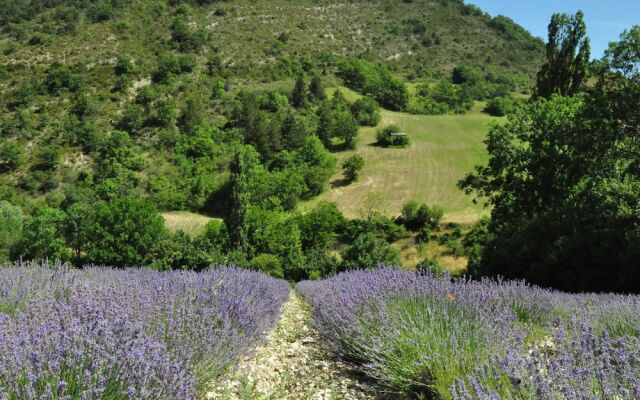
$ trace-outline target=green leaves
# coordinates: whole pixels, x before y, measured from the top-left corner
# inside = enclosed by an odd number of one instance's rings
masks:
[[[568,95],[575,95],[581,90],[586,79],[590,60],[590,47],[589,40],[586,36],[586,26],[583,20],[583,13],[579,10],[575,15],[561,14],[557,13],[552,16],[549,26],[548,42],[546,46],[547,60],[537,75],[537,85],[535,90],[538,97],[550,98],[553,94]]]
[[[477,241],[473,244],[473,266],[477,275],[500,275],[510,278],[524,278],[538,284],[573,290],[638,291],[633,283],[640,279],[640,269],[636,268],[640,241],[638,230],[640,223],[640,146],[637,139],[640,122],[637,111],[640,105],[640,28],[623,34],[619,43],[613,43],[598,68],[598,83],[588,89],[581,99],[554,95],[532,102],[512,115],[505,125],[493,125],[486,142],[490,157],[487,165],[478,168],[458,184],[462,188],[486,198],[493,208],[487,232],[477,237],[485,244],[483,249]],[[566,16],[554,16],[553,24],[579,24],[581,17],[580,13],[572,19]],[[580,43],[581,26],[551,26],[552,30],[567,29],[576,34],[573,44]],[[577,81],[569,79],[554,87],[554,91],[576,90]]]

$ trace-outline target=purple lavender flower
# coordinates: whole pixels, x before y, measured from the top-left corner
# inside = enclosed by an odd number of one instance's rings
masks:
[[[403,395],[416,395],[428,398],[463,400],[516,399],[637,399],[640,392],[640,298],[636,296],[593,294],[570,294],[533,287],[521,282],[440,278],[397,268],[386,267],[378,270],[366,270],[343,273],[323,281],[300,282],[295,289],[311,303],[314,322],[329,347],[346,359],[358,364],[361,370],[379,383],[383,390]]]
[[[23,399],[195,399],[208,383],[232,365],[238,357],[251,351],[278,319],[281,306],[288,296],[289,287],[287,282],[270,278],[263,274],[234,268],[216,268],[202,273],[180,272],[159,272],[143,269],[114,270],[110,268],[88,267],[83,270],[74,270],[61,267],[49,268],[32,266],[0,268],[0,398]]]

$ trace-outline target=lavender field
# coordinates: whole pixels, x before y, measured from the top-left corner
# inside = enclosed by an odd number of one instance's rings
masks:
[[[311,304],[314,323],[327,345],[344,358],[353,362],[394,398],[406,395],[418,398],[468,400],[503,399],[640,399],[640,298],[636,296],[581,294],[574,295],[532,287],[516,282],[450,280],[394,268],[384,268],[377,270],[346,272],[322,281],[308,281],[297,284],[297,291]]]
[[[281,306],[289,295],[289,283],[255,272],[232,268],[219,268],[200,273],[184,272],[158,272],[146,269],[117,269],[92,267],[81,270],[60,267],[52,269],[35,266],[0,268],[0,400],[55,399],[199,399],[208,385],[234,363],[240,356],[250,352],[279,319]]]

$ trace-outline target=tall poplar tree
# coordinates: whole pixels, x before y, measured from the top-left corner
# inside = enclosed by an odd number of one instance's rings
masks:
[[[580,91],[587,77],[588,68],[590,59],[590,44],[589,39],[586,35],[586,26],[583,20],[583,13],[579,11],[574,15],[556,13],[552,17],[548,29],[548,42],[546,46],[546,53],[547,61],[542,67],[537,76],[537,83],[535,93],[537,97],[550,98],[553,94],[568,95],[573,95]]]

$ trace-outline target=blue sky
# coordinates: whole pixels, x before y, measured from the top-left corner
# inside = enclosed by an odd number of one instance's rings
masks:
[[[477,5],[484,11],[493,16],[500,14],[507,16],[530,31],[533,35],[541,37],[546,41],[547,37],[547,28],[551,15],[555,12],[561,12],[574,13],[578,10],[582,10],[585,14],[585,21],[587,25],[588,35],[591,39],[592,58],[601,58],[610,41],[617,41],[623,30],[631,28],[635,24],[640,25],[640,0],[467,0],[468,3]]]

